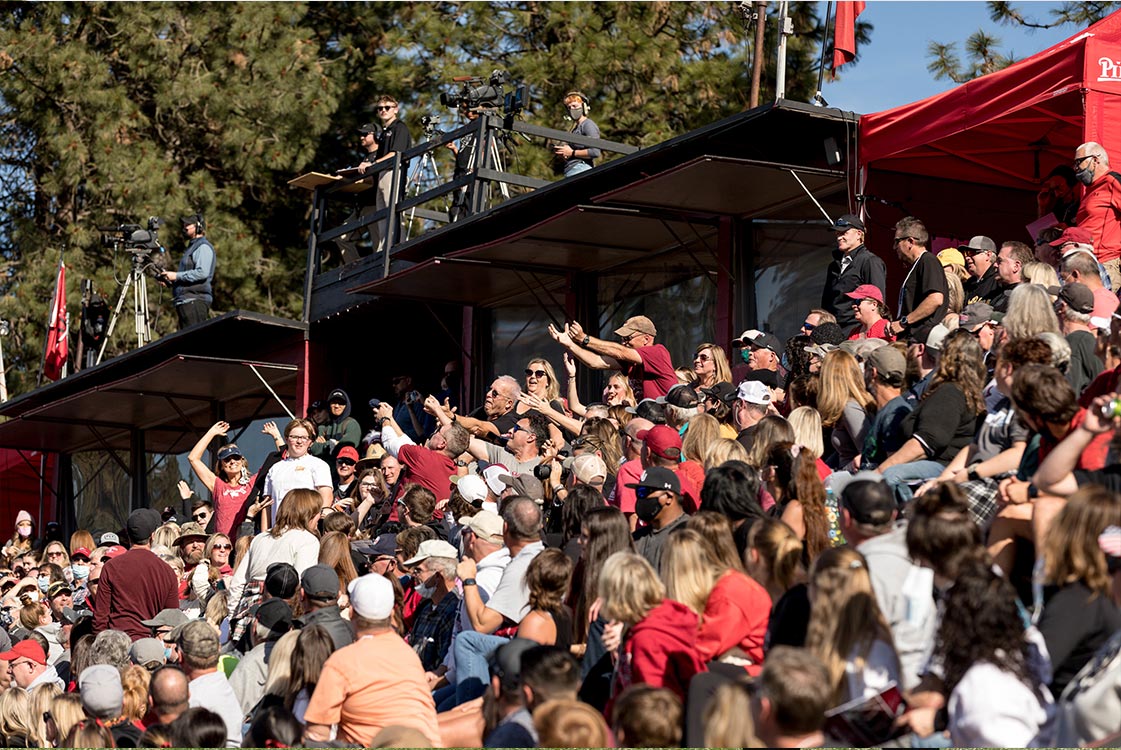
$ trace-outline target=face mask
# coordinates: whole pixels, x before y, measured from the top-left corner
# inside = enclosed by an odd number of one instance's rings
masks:
[[[76,580],[83,580],[88,578],[90,570],[88,565],[72,565],[71,569],[73,576]]]
[[[31,533],[31,527],[27,526],[20,526],[17,530],[20,537],[26,538],[30,537]]]
[[[584,109],[583,106],[570,106],[568,110],[570,118],[574,120],[578,120],[584,113]]]
[[[38,580],[38,585],[41,591],[46,592],[50,582],[49,576],[39,576],[37,580]]]
[[[639,519],[646,523],[651,523],[660,512],[662,507],[658,498],[651,496],[644,496],[646,497],[636,498],[635,512]]]
[[[164,648],[165,659],[168,663],[172,663],[172,650],[169,648]]]
[[[423,599],[430,599],[433,595],[435,590],[435,586],[422,585],[418,585],[415,590]]]
[[[1088,186],[1093,182],[1093,170],[1089,168],[1084,168],[1075,172],[1075,176],[1083,185]]]

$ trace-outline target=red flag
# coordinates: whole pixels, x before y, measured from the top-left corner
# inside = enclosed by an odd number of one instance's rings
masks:
[[[854,2],[838,0],[835,19],[833,59],[832,67],[834,71],[842,65],[853,61],[856,55],[855,25],[856,19],[865,8],[867,3],[859,0]]]
[[[61,378],[68,359],[68,341],[69,337],[66,304],[65,269],[64,263],[60,261],[55,292],[49,316],[47,345],[45,353],[43,371],[45,377],[56,381]]]

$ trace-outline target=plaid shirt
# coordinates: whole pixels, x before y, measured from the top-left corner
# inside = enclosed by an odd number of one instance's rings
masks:
[[[429,600],[424,600],[416,612],[413,627],[407,640],[419,657],[425,670],[430,671],[435,670],[443,661],[449,648],[461,601],[459,595],[454,591],[450,591],[435,605]]]

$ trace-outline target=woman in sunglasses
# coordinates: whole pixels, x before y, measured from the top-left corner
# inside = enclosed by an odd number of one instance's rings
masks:
[[[229,540],[236,539],[237,529],[245,519],[248,510],[245,506],[245,501],[256,480],[256,474],[250,474],[246,458],[236,444],[231,443],[223,446],[218,452],[214,471],[203,462],[203,455],[216,437],[226,437],[230,429],[229,423],[219,420],[202,436],[189,453],[188,460],[194,473],[211,494],[216,518],[212,531],[226,536]],[[284,444],[274,422],[267,422],[261,432],[271,435],[278,444]]]
[[[568,415],[568,408],[560,396],[559,386],[553,366],[545,359],[537,358],[530,361],[525,370],[525,387],[514,409],[519,419],[535,411],[548,419],[551,437],[555,445],[562,445],[565,441],[560,429],[569,430],[571,434],[578,434],[579,420],[573,420]]]

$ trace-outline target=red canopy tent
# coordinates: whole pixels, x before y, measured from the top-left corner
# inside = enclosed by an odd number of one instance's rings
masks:
[[[924,100],[860,118],[858,146],[861,192],[900,205],[900,210],[922,218],[935,235],[965,237],[983,233],[997,240],[1018,239],[1030,242],[1024,227],[1037,217],[1034,196],[1040,181],[1056,165],[1070,162],[1079,143],[1096,140],[1115,156],[1115,166],[1121,166],[1121,24],[1120,11],[1037,55]],[[901,216],[899,212],[869,201],[872,224],[888,227]],[[875,233],[875,245],[884,252],[883,233]]]

